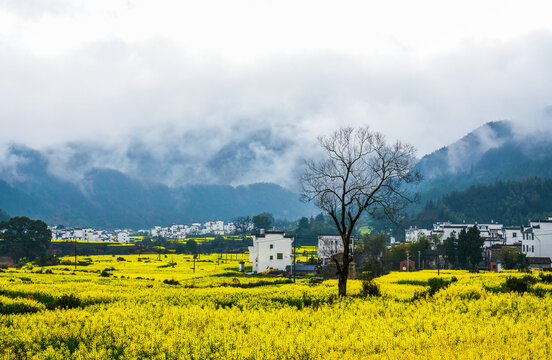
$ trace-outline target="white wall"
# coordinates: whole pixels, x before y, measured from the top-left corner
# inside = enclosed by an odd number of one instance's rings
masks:
[[[548,257],[552,259],[552,217],[547,220],[531,221],[532,232],[526,232],[522,242],[522,252],[529,257]]]
[[[287,265],[288,266],[292,265],[292,248],[293,240],[292,238],[284,237],[284,233],[279,233],[266,232],[264,236],[252,236],[254,245],[249,247],[249,260],[253,266],[253,272],[261,272],[269,268],[281,270],[285,270]]]
[[[509,228],[505,227],[503,230],[503,237],[504,235],[506,245],[512,245],[522,241],[522,232],[521,227]]]

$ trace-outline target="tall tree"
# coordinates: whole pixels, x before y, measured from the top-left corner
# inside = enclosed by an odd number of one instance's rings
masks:
[[[467,269],[476,269],[477,266],[483,258],[482,252],[483,252],[484,239],[480,237],[480,232],[476,225],[475,225],[467,229],[462,229],[458,235],[457,248],[458,263],[463,267]]]
[[[474,225],[468,229],[467,233],[469,248],[468,257],[471,267],[475,270],[480,262],[483,260],[483,252],[484,238],[480,237],[480,232],[476,225]]]
[[[274,219],[272,214],[267,212],[263,212],[253,217],[252,222],[253,220],[254,227],[257,232],[261,229],[270,229],[270,228],[274,222]]]
[[[193,239],[189,239],[186,243],[185,247],[187,252],[191,254],[196,255],[198,252],[198,246],[197,242]]]
[[[448,238],[443,241],[443,250],[445,261],[447,265],[449,264],[455,266],[456,266],[458,260],[457,253],[457,241],[454,231]]]
[[[311,201],[332,218],[343,243],[344,252],[341,261],[335,258],[338,275],[338,292],[340,296],[346,296],[347,281],[349,274],[349,265],[352,260],[349,248],[355,225],[363,212],[373,216],[376,211],[381,211],[391,220],[413,199],[404,187],[405,183],[420,180],[419,175],[412,171],[415,161],[415,150],[413,146],[399,142],[388,144],[382,134],[372,131],[366,126],[356,129],[343,127],[327,137],[320,137],[319,140],[324,156],[321,160],[306,160],[306,171],[301,178],[302,190],[302,198],[306,201]]]
[[[49,247],[51,242],[52,234],[44,222],[40,220],[33,220],[26,217],[14,217],[9,220],[0,223],[0,232],[1,236],[0,243],[0,253],[8,255],[12,257],[17,261],[22,258],[26,258],[33,259],[41,255],[45,254]]]
[[[240,235],[242,236],[242,240],[245,240],[247,235],[251,230],[253,227],[253,223],[250,217],[248,216],[241,216],[234,219],[233,223],[235,227],[235,233]]]

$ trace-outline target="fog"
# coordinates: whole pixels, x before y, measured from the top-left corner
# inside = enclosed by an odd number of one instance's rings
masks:
[[[318,153],[316,138],[340,127],[368,125],[386,135],[390,141],[398,139],[416,146],[420,157],[453,142],[488,121],[509,119],[521,138],[533,133],[548,134],[552,126],[549,107],[552,103],[552,33],[548,30],[528,30],[502,38],[471,38],[453,43],[439,51],[419,50],[390,41],[384,48],[393,50],[354,53],[337,47],[294,48],[250,54],[247,61],[236,60],[236,55],[249,51],[235,47],[231,53],[198,50],[191,45],[186,48],[176,37],[155,33],[129,40],[123,36],[84,37],[87,41],[66,40],[40,46],[23,31],[0,29],[0,79],[0,127],[0,169],[3,178],[17,178],[16,163],[22,160],[9,154],[8,144],[22,144],[41,151],[48,159],[50,172],[78,182],[86,171],[94,167],[115,168],[136,177],[146,177],[174,186],[189,183],[222,183],[235,185],[257,182],[275,182],[294,189],[304,159]],[[4,18],[16,24],[34,24],[82,12],[83,3],[59,2],[58,6],[31,7],[19,6],[17,2],[4,2]],[[262,50],[271,46],[258,42]],[[493,147],[491,138],[484,143]],[[377,43],[367,41],[366,48]]]

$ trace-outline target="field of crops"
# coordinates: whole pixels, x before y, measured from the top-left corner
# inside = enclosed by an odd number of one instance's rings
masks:
[[[433,292],[437,272],[393,273],[375,280],[381,291],[381,296],[363,296],[363,282],[353,279],[348,286],[350,297],[337,299],[337,281],[316,282],[311,279],[300,279],[294,284],[284,277],[247,276],[237,272],[239,261],[246,259],[247,255],[219,259],[217,255],[202,255],[194,262],[190,255],[133,256],[97,256],[78,259],[81,264],[76,271],[69,265],[13,269],[0,272],[0,359],[361,359],[365,358],[418,359],[547,359],[552,357],[552,286],[534,271],[528,288],[517,292],[504,285],[508,276],[522,277],[528,274],[508,273],[488,273],[472,274],[461,271],[441,271],[439,284],[445,285]]]

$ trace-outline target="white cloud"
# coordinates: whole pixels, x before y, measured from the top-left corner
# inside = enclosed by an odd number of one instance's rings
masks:
[[[135,174],[146,170],[157,171],[166,183],[177,184],[186,180],[239,183],[273,181],[292,186],[300,159],[316,153],[315,138],[340,126],[368,124],[389,137],[415,144],[422,155],[453,142],[484,122],[510,118],[522,132],[550,126],[550,120],[542,115],[542,109],[551,104],[552,78],[552,34],[545,3],[519,6],[514,2],[464,2],[453,5],[436,1],[390,2],[377,6],[369,2],[319,2],[207,1],[194,4],[183,2],[109,1],[79,2],[67,1],[29,6],[25,2],[5,1],[0,2],[0,98],[0,143],[18,142],[47,151],[53,160],[52,171],[74,178],[83,174],[68,171],[74,150],[65,143],[80,144],[91,154],[86,166],[108,166]],[[218,173],[206,164],[234,146],[236,159],[247,149],[251,154],[247,165],[229,176],[230,168]],[[147,166],[138,166],[128,159],[141,151]],[[264,131],[271,134],[266,144],[251,138]],[[169,159],[172,167],[161,169],[159,164]]]

